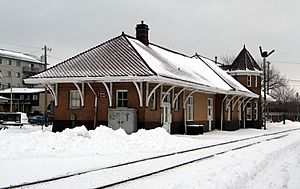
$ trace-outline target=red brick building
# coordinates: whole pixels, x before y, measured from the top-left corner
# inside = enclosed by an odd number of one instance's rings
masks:
[[[238,123],[236,123],[234,127],[240,128],[242,124],[247,127],[261,128],[262,124],[262,111],[261,88],[261,80],[262,70],[251,55],[244,45],[243,49],[241,51],[231,65],[228,65],[224,67],[228,74],[238,81],[250,91],[260,96],[260,98],[254,99],[247,101],[243,101],[245,108],[237,111],[238,113],[237,117]],[[241,99],[238,100],[241,101]],[[227,124],[229,123],[224,123]]]
[[[54,120],[53,131],[58,131],[79,125],[84,125],[89,129],[93,129],[99,125],[107,125],[115,129],[121,127],[130,133],[142,128],[149,129],[161,126],[171,133],[186,133],[187,125],[203,125],[205,132],[216,128],[224,130],[233,130],[246,127],[252,127],[247,111],[251,112],[251,122],[259,121],[253,118],[252,114],[255,109],[257,114],[261,111],[253,108],[249,111],[248,104],[254,107],[261,95],[250,92],[257,89],[252,87],[248,89],[217,66],[214,61],[197,55],[192,57],[171,50],[149,42],[148,33],[149,29],[147,25],[143,23],[136,25],[136,38],[123,34],[77,55],[41,73],[26,79],[25,83],[36,84],[43,84],[48,87],[55,101]],[[255,74],[250,76],[256,78]],[[254,126],[259,128],[259,124]]]

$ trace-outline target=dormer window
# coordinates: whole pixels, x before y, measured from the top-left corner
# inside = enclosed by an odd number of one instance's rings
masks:
[[[251,76],[247,76],[247,87],[251,87]]]

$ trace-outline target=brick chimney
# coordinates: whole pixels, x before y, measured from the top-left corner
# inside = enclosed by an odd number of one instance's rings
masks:
[[[142,22],[141,20],[141,24],[137,24],[136,27],[136,39],[137,39],[144,44],[147,45],[149,44],[148,33],[148,29],[149,31],[148,25],[144,24],[143,20]]]

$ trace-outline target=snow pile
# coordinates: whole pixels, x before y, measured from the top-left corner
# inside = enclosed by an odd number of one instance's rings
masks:
[[[85,126],[79,126],[81,127],[76,127],[72,129],[65,129],[63,132],[63,134],[68,135],[68,136],[76,138],[78,135],[78,137],[91,138],[91,137],[88,130],[87,130]]]
[[[83,126],[72,129],[67,129],[62,132],[55,133],[43,130],[38,126],[25,125],[22,129],[18,127],[9,127],[9,129],[0,131],[0,188],[14,184],[39,180],[82,171],[109,166],[163,154],[207,145],[276,132],[289,129],[300,128],[300,123],[286,121],[285,126],[281,123],[272,123],[267,125],[267,130],[251,129],[242,129],[232,132],[214,131],[197,136],[170,135],[162,128],[147,130],[142,129],[128,136],[123,129],[115,130],[100,125],[96,130],[89,131]],[[141,184],[145,188],[291,188],[299,185],[300,165],[300,132],[298,131],[283,138],[266,142],[250,147],[220,155],[213,158],[198,162],[133,182],[121,186],[127,188],[140,188]]]
[[[158,128],[151,130],[144,130],[142,129],[135,133],[128,135],[123,129],[113,130],[105,126],[101,126],[93,130],[89,131],[83,126],[78,127],[71,129],[67,129],[62,132],[55,133],[36,130],[31,126],[26,126],[21,129],[15,128],[11,128],[0,132],[0,152],[6,152],[4,153],[0,153],[0,160],[20,158],[47,157],[85,156],[125,153],[158,152],[162,152],[173,151],[185,148],[190,145],[193,139],[177,137],[169,134],[162,128]]]

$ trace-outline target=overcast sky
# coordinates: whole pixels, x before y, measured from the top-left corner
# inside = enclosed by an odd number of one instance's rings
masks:
[[[288,79],[300,80],[300,1],[294,0],[190,0],[173,0],[166,1],[158,0],[72,0],[1,0],[0,13],[1,22],[0,37],[0,48],[25,52],[40,56],[43,52],[38,48],[30,48],[46,45],[52,48],[49,60],[52,65],[60,62],[92,47],[119,35],[123,31],[127,34],[135,36],[135,25],[143,19],[149,26],[150,41],[170,49],[190,55],[197,53],[213,59],[216,55],[220,58],[225,55],[235,56],[240,52],[244,44],[256,60],[260,58],[258,47],[262,45],[263,49],[270,51],[275,49],[275,53],[270,56],[268,60],[285,74]],[[6,44],[8,43],[29,46],[23,47]],[[300,82],[294,83],[300,86]]]

